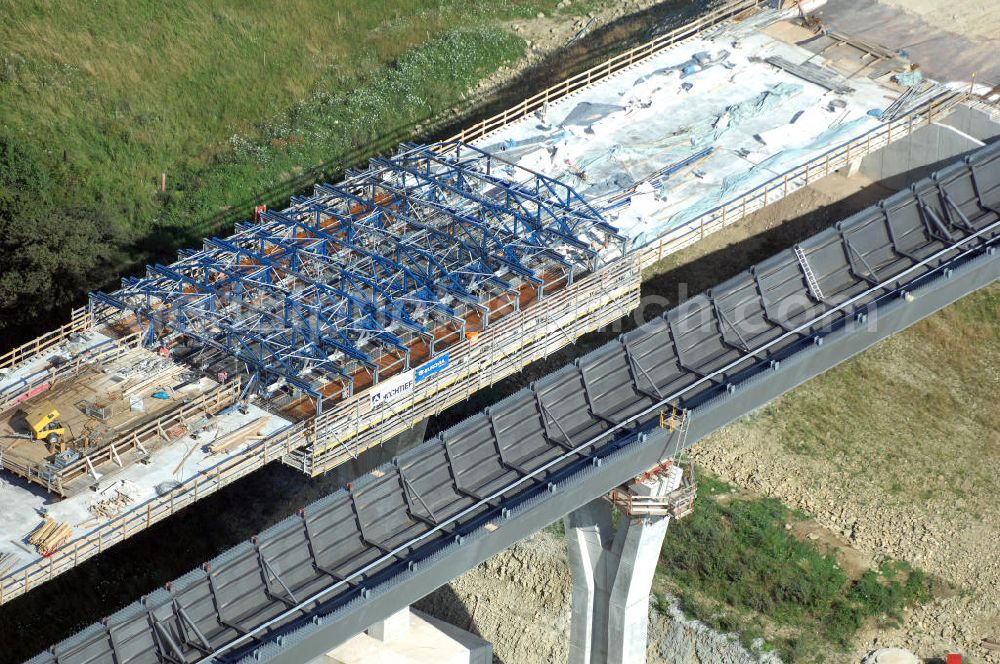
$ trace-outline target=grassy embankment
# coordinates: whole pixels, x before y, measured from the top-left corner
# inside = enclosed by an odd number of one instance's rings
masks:
[[[834,468],[855,468],[862,458],[865,472],[850,474],[855,493],[883,506],[918,504],[927,510],[955,513],[956,523],[981,519],[1000,484],[993,469],[1000,458],[1000,403],[995,399],[1000,383],[1000,284],[970,295],[859,356],[818,377],[716,435],[761,436],[777,442],[775,452],[802,457],[804,473],[794,481],[804,486]],[[695,515],[670,527],[661,564],[661,588],[680,596],[686,612],[724,631],[738,631],[747,643],[760,636],[788,662],[824,661],[824,655],[851,647],[854,634],[867,621],[896,623],[904,605],[930,600],[935,582],[903,561],[891,561],[853,578],[837,565],[837,556],[821,543],[809,541],[783,526],[804,518],[773,499],[750,500],[734,499],[725,483],[702,479]],[[931,461],[934,472],[900,472],[904,469],[925,469]]]
[[[169,260],[175,248],[198,243],[200,236],[226,232],[233,222],[248,215],[254,203],[280,204],[290,194],[415,134],[417,126],[458,105],[471,85],[523,55],[524,41],[502,28],[502,21],[554,10],[557,0],[483,0],[472,4],[458,0],[347,0],[335,3],[308,0],[237,8],[217,2],[115,2],[108,6],[80,0],[59,4],[0,0],[0,265],[0,347],[47,328],[86,292],[149,260]],[[574,3],[572,13],[584,12],[593,2]],[[166,192],[157,191],[162,173],[166,173]]]
[[[672,525],[665,541],[656,586],[679,597],[685,613],[723,632],[737,632],[749,648],[760,637],[769,649],[776,649],[786,662],[823,662],[826,655],[848,648],[853,636],[867,620],[890,622],[898,620],[903,606],[928,600],[932,594],[931,580],[902,561],[888,561],[853,578],[839,565],[836,551],[824,544],[803,539],[791,526],[806,518],[772,498],[754,499],[733,497],[731,486],[710,477],[701,477],[695,514]],[[666,600],[662,594],[655,594],[662,611]]]
[[[762,467],[744,469],[765,477],[772,487],[786,483],[776,491],[783,496],[811,495],[816,503],[842,505],[867,535],[867,547],[874,547],[872,538],[920,538],[913,528],[929,527],[938,538],[962,541],[964,555],[975,557],[990,548],[1000,477],[995,471],[1000,461],[1000,335],[1000,284],[994,284],[964,298],[710,436],[699,445],[725,451],[732,447],[739,458],[763,459]],[[859,621],[892,619],[901,604],[925,598],[915,587],[907,591],[905,563],[870,571],[868,576],[824,586],[832,573],[811,555],[802,555],[792,533],[777,528],[789,511],[774,502],[769,521],[767,504],[741,505],[737,513],[712,501],[710,492],[699,500],[699,509],[708,511],[688,524],[672,524],[662,569],[666,588],[686,598],[688,611],[722,628],[739,631],[747,638],[762,634],[790,661],[813,661],[819,651],[849,647]],[[702,271],[678,270],[659,286],[669,295],[675,279],[694,279],[694,291],[718,281],[718,271],[760,260],[830,222],[822,209],[787,230],[762,232],[760,241],[737,236],[715,243],[724,248],[724,259],[698,260],[715,249],[702,242],[649,271],[648,279],[690,262]],[[947,577],[950,592],[983,592],[963,585],[969,579],[951,578],[957,569],[939,543],[918,545],[921,564]],[[702,562],[678,560],[670,544],[684,537],[682,546],[710,554]],[[783,601],[789,588],[799,593],[803,585],[811,593],[805,607]],[[837,202],[837,220],[873,202],[859,199],[844,208]],[[874,592],[871,602],[851,596],[862,580]],[[676,562],[690,567],[677,575],[669,571]],[[769,472],[771,457],[779,461],[780,472]],[[770,567],[775,560],[785,560],[784,569]]]
[[[774,435],[784,450],[814,463],[849,468],[863,458],[865,472],[851,478],[881,503],[902,504],[931,500],[942,503],[933,507],[964,509],[976,518],[982,498],[993,499],[1000,490],[1000,476],[994,471],[1000,461],[1000,399],[1000,283],[969,295],[921,322],[776,401],[743,424]]]

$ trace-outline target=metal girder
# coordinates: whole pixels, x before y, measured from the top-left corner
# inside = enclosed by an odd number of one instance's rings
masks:
[[[367,170],[352,173],[339,185],[318,185],[312,196],[296,197],[285,211],[260,211],[254,222],[239,223],[233,236],[206,238],[201,249],[181,251],[175,264],[151,266],[144,277],[124,279],[120,290],[110,295],[93,294],[94,302],[135,315],[146,344],[154,345],[178,335],[244,363],[256,389],[264,393],[279,380],[318,393],[303,376],[313,371],[319,379],[347,381],[360,369],[378,378],[379,367],[393,362],[408,368],[411,344],[421,340],[434,350],[436,331],[442,325],[465,332],[466,318],[473,313],[486,325],[495,302],[511,301],[517,310],[522,287],[533,287],[540,298],[547,281],[540,275],[564,273],[569,284],[575,273],[596,266],[595,238],[619,238],[596,210],[567,185],[498,160],[479,150],[451,144],[430,150],[416,147],[387,162],[373,160]]]
[[[533,270],[523,265],[519,256],[513,255],[510,243],[500,238],[494,228],[468,216],[459,210],[424,200],[418,200],[419,205],[430,207],[443,218],[443,229],[418,219],[413,211],[414,200],[408,190],[379,181],[371,183],[371,188],[375,191],[385,190],[391,198],[379,203],[380,196],[374,194],[369,205],[376,211],[403,219],[408,227],[424,231],[439,243],[435,249],[445,248],[444,256],[451,256],[453,248],[460,248],[469,255],[462,260],[452,263],[448,269],[440,266],[445,280],[440,284],[453,292],[457,287],[457,295],[478,302],[478,298],[470,293],[462,283],[448,277],[468,271],[468,267],[479,261],[488,263],[496,262],[510,268],[514,272],[532,281],[540,281]],[[324,191],[359,201],[364,200],[342,189],[324,185]],[[398,206],[407,204],[407,211],[400,210]],[[485,277],[493,277],[492,271],[484,273]],[[500,282],[501,287],[510,287],[504,282]],[[479,237],[473,234],[473,230],[479,231]],[[389,202],[394,203],[397,207],[389,206]]]
[[[503,225],[513,222],[513,226],[506,226],[507,231],[518,237],[534,233],[571,246],[595,259],[598,254],[575,235],[564,230],[559,216],[547,208],[538,205],[534,211],[524,204],[524,200],[511,189],[504,189],[505,201],[496,201],[461,186],[461,182],[453,183],[426,169],[422,170],[391,160],[377,158],[372,162],[414,177],[414,187],[408,190],[411,196],[427,199],[444,207],[450,207],[446,202],[449,194],[476,205],[476,211],[485,218]],[[417,186],[417,182],[425,184],[423,188]],[[428,198],[425,190],[432,193]]]
[[[585,220],[595,222],[606,232],[624,240],[614,227],[604,221],[602,214],[570,186],[558,180],[533,171],[522,169],[503,159],[474,146],[458,141],[450,141],[425,146],[407,145],[404,154],[419,155],[446,165],[454,163],[465,173],[470,173],[474,176],[483,177],[500,186],[504,185],[510,181],[495,174],[496,170],[523,171],[531,176],[524,181],[515,181],[511,188],[545,205],[555,205],[564,210],[573,211],[573,217],[580,221]],[[483,166],[478,172],[468,166],[473,163]],[[462,152],[470,153],[470,157],[464,160],[460,157]],[[445,156],[454,151],[454,157],[449,161]],[[573,224],[569,224],[566,230],[575,231]]]

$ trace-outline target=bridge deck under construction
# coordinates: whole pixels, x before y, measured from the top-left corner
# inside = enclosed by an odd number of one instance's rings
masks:
[[[833,45],[809,38],[777,12],[760,10],[752,0],[737,0],[715,10],[696,24],[665,34],[435,145],[408,145],[278,210],[261,210],[228,237],[207,239],[168,265],[153,265],[113,293],[95,293],[69,324],[0,359],[0,402],[5,419],[50,395],[69,395],[59,408],[87,435],[75,436],[67,457],[36,446],[30,459],[0,454],[0,461],[23,480],[0,478],[0,534],[0,603],[4,603],[263,466],[277,460],[317,476],[630,312],[638,303],[642,268],[943,116],[963,100],[963,94],[928,81],[907,89],[891,79],[906,66],[892,53],[873,54],[842,40]],[[794,304],[797,275],[789,266],[758,271],[751,285],[717,291],[671,318],[653,342],[636,338],[625,354],[626,364],[650,381],[637,394],[652,401],[730,362],[747,363],[748,350],[880,281],[905,262],[919,262],[956,238],[948,227],[977,217],[972,197],[956,183],[951,203],[921,209],[920,220],[937,219],[926,243],[914,217],[856,229],[838,245],[802,247],[797,256],[811,301]],[[601,373],[585,376],[599,429],[641,406],[608,388]],[[27,545],[41,509],[75,533],[46,558]],[[91,376],[127,371],[135,376],[127,387],[97,399],[76,399]],[[643,349],[665,335],[676,348],[676,373],[640,363]],[[527,437],[504,452],[509,469],[525,468],[536,451]],[[542,420],[546,434],[568,446],[581,432],[561,420]],[[703,339],[687,327],[703,315],[718,318],[719,340]],[[112,400],[119,409],[103,428],[90,420]],[[121,353],[147,362],[119,366]]]
[[[463,550],[465,537],[484,543],[521,511],[559,501],[563,483],[576,474],[600,475],[628,450],[652,436],[666,437],[663,452],[676,451],[694,441],[686,438],[700,410],[736,391],[778,393],[800,381],[763,389],[768,380],[782,383],[783,362],[795,363],[800,356],[822,353],[823,341],[850,344],[852,336],[862,340],[848,355],[874,342],[880,313],[893,311],[890,332],[942,306],[934,297],[922,311],[924,293],[976,273],[968,289],[1000,277],[996,246],[1000,239],[1000,144],[996,144],[759,264],[584,357],[418,447],[234,549],[30,661],[34,664],[156,664],[203,661],[267,660],[305,642],[310,634],[332,629],[345,638],[358,626],[343,617],[355,612],[362,621],[375,619],[360,608],[377,596],[392,604],[391,588],[412,578],[443,556]],[[680,412],[680,428],[661,430],[661,411]],[[326,634],[326,648],[340,641]],[[608,478],[609,487],[627,477]],[[394,597],[404,606],[410,597]]]

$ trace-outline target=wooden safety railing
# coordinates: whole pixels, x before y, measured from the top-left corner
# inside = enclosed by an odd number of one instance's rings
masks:
[[[98,347],[87,349],[63,364],[45,369],[25,378],[23,382],[8,388],[5,394],[0,394],[0,413],[4,412],[16,404],[48,389],[66,377],[76,375],[83,367],[98,364],[105,364],[119,357],[128,350],[139,346],[139,334],[130,334],[120,339],[110,340]]]
[[[64,342],[70,335],[89,331],[92,327],[92,320],[86,308],[80,308],[73,311],[69,322],[26,343],[0,355],[0,371],[16,366]]]
[[[240,392],[239,381],[234,381],[194,397],[191,401],[119,437],[107,445],[61,469],[57,470],[44,464],[24,464],[8,455],[0,454],[0,466],[52,492],[66,497],[69,490],[67,483],[110,461],[120,462],[120,456],[128,453],[135,449],[151,449],[157,446],[166,429],[178,423],[184,423],[186,418],[199,411],[215,413],[236,402]],[[138,344],[138,335],[131,335],[110,345],[100,353],[88,357],[85,365],[105,363]],[[81,365],[74,364],[70,373],[77,373]],[[45,380],[55,383],[59,378],[45,376]]]
[[[727,3],[703,15],[694,21],[611,58],[523,100],[518,104],[468,127],[448,139],[469,142],[479,139],[511,123],[521,119],[548,104],[573,94],[638,64],[687,39],[710,27],[760,5],[759,0],[735,0]]]
[[[198,395],[190,401],[139,427],[120,436],[99,450],[83,457],[59,471],[57,475],[58,491],[64,495],[64,487],[71,481],[90,472],[104,464],[114,462],[123,467],[120,456],[137,449],[148,451],[171,442],[166,431],[179,424],[186,429],[190,420],[200,414],[210,416],[237,402],[240,392],[240,380],[235,380]]]
[[[305,444],[303,433],[304,425],[299,423],[287,427],[254,444],[245,452],[225,458],[180,484],[168,493],[150,500],[111,520],[70,543],[50,556],[36,561],[10,572],[0,580],[0,604],[9,601],[158,522],[272,461]]]

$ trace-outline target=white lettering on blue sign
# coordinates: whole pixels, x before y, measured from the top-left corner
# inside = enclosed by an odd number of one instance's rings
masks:
[[[448,368],[450,361],[449,354],[445,353],[436,357],[415,369],[415,381],[419,382],[427,378]]]

